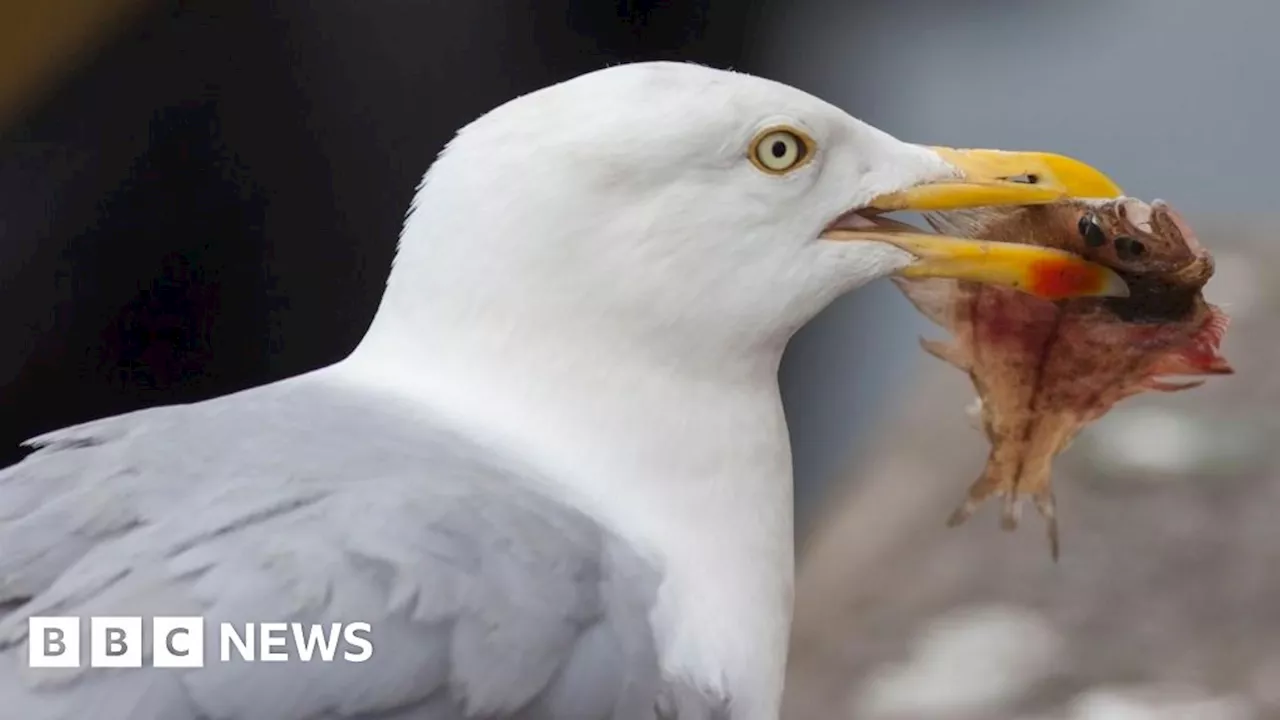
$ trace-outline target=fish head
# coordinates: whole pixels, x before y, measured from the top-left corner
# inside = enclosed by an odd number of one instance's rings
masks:
[[[1127,322],[1150,323],[1183,322],[1203,304],[1201,290],[1215,272],[1213,259],[1184,218],[1168,203],[1158,200],[1149,203],[1129,196],[1105,200],[1072,199],[1046,205],[963,214],[934,214],[928,219],[935,228],[954,234],[962,233],[995,241],[1026,243],[1069,251],[1115,271],[1129,286],[1129,297],[1091,300]]]
[[[1059,221],[1073,224],[1074,233],[1062,228],[1061,237],[1068,238],[1081,254],[1116,271],[1125,279],[1149,284],[1156,280],[1161,286],[1196,292],[1205,285],[1213,273],[1213,260],[1185,219],[1167,203],[1159,200],[1150,203],[1128,197],[1096,202],[1086,201],[1056,206],[1069,215]]]

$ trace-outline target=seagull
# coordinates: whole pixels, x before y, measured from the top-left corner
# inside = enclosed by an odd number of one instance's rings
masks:
[[[882,276],[944,276],[1012,286],[1048,297],[1125,294],[1122,279],[1061,251],[928,234],[886,217],[890,213],[1118,196],[1121,190],[1100,171],[1063,155],[933,147],[899,140],[796,88],[754,76],[681,62],[614,65],[516,98],[462,128],[425,174],[407,216],[380,306],[364,338],[346,359],[309,373],[199,403],[156,407],[66,428],[30,440],[36,451],[0,474],[0,714],[25,720],[196,720],[691,719],[774,720],[779,717],[793,596],[792,458],[776,379],[780,358],[792,334],[834,299]],[[358,661],[303,659],[294,645],[283,663],[220,655],[219,625],[367,623],[370,653]],[[82,657],[88,657],[92,616],[143,618],[139,667],[32,667],[31,618],[80,617]],[[198,667],[156,667],[157,618],[202,617],[207,631]]]

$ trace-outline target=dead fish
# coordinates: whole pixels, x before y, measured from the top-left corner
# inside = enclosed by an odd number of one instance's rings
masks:
[[[973,411],[991,444],[987,466],[947,524],[962,524],[987,497],[1002,497],[1001,525],[1009,531],[1017,527],[1023,498],[1030,498],[1045,520],[1053,559],[1061,553],[1050,466],[1083,427],[1101,417],[1120,400],[1147,391],[1181,391],[1200,385],[1204,380],[1170,378],[1224,375],[1234,371],[1218,350],[1229,321],[1226,313],[1204,301],[1202,289],[1213,274],[1214,262],[1183,218],[1165,202],[1122,198],[1105,201],[1074,200],[1041,206],[932,214],[925,218],[939,232],[989,240],[1047,246],[1073,252],[1116,271],[1129,284],[1129,297],[1046,300],[1008,288],[942,279],[895,279],[896,284],[918,310],[951,333],[954,342],[921,340],[924,350],[969,373],[980,403]]]

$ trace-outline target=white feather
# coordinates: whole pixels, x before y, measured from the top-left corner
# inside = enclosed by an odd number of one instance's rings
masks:
[[[885,244],[820,242],[818,235],[831,220],[881,193],[955,172],[928,149],[903,143],[794,88],[750,76],[682,64],[654,63],[610,68],[525,97],[467,126],[430,171],[414,203],[383,304],[365,342],[345,366],[354,378],[411,393],[432,408],[446,408],[454,421],[537,463],[557,484],[554,490],[652,555],[667,573],[654,616],[665,671],[730,697],[743,718],[776,718],[781,695],[792,600],[793,549],[790,447],[776,382],[777,366],[790,335],[837,296],[905,265],[911,257]],[[766,176],[747,161],[747,142],[762,128],[778,124],[797,126],[817,140],[817,160],[788,177]]]
[[[307,377],[184,408],[156,409],[52,436],[53,445],[0,476],[0,562],[0,602],[30,598],[0,629],[0,686],[27,718],[85,717],[113,698],[122,717],[338,717],[397,705],[407,718],[457,717],[457,707],[502,714],[547,689],[549,708],[620,707],[599,678],[655,694],[653,647],[668,688],[688,687],[730,702],[734,719],[776,720],[780,706],[792,601],[793,564],[790,448],[775,378],[782,351],[793,333],[837,296],[907,265],[911,256],[884,244],[819,240],[828,222],[877,195],[955,173],[931,150],[903,143],[796,89],[749,76],[689,65],[654,63],[609,68],[513,101],[464,128],[426,176],[407,220],[384,299],[366,338],[349,359]],[[389,619],[396,654],[375,672],[300,670],[262,676],[226,667],[181,674],[99,674],[57,694],[6,677],[4,664],[15,664],[24,616],[42,609],[100,608],[136,614],[230,608],[237,612],[348,613],[377,610]],[[765,174],[748,161],[748,141],[765,127],[792,124],[817,141],[813,161],[786,175]],[[627,563],[604,557],[614,534],[662,576],[655,603],[643,605],[644,586],[623,588]],[[661,698],[627,696],[627,708],[693,707],[677,693]],[[460,558],[518,549],[471,572]],[[652,607],[639,641],[630,615]],[[469,447],[487,448],[494,456],[469,462]],[[505,595],[495,589],[540,581],[544,584]]]

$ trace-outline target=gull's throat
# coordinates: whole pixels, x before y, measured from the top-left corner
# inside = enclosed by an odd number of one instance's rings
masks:
[[[888,217],[886,212],[872,208],[855,208],[840,215],[827,226],[825,230],[846,230],[891,232],[895,231],[917,233],[921,233],[925,231],[908,223]]]
[[[580,508],[652,559],[666,577],[652,617],[664,671],[742,701],[766,705],[780,693],[790,619],[794,556],[790,447],[776,381],[778,357],[730,357],[709,377],[697,362],[683,367],[677,357],[661,363],[648,354],[631,352],[613,336],[573,333],[574,322],[538,323],[476,312],[467,323],[454,320],[457,314],[434,303],[438,311],[379,318],[377,333],[343,364],[355,382],[378,384],[485,445],[537,470],[550,494]]]

